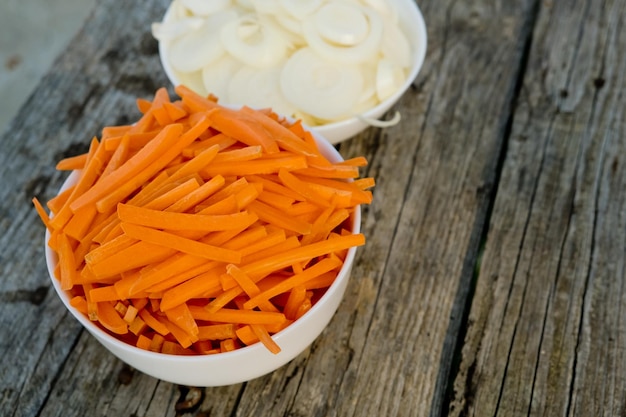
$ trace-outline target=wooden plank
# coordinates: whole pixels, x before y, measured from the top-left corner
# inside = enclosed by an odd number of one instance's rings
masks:
[[[159,19],[166,8],[166,0],[148,7],[126,3],[104,1],[99,3],[83,29],[54,64],[17,115],[0,137],[0,176],[3,185],[0,190],[0,330],[0,414],[20,416],[41,415],[70,415],[73,409],[80,416],[97,414],[100,406],[115,399],[119,371],[124,367],[80,329],[80,325],[64,308],[52,289],[45,267],[43,229],[30,203],[32,196],[38,196],[43,202],[55,194],[66,176],[53,170],[58,158],[83,152],[91,138],[105,125],[129,122],[128,115],[139,114],[135,106],[135,96],[152,96],[157,85],[164,85],[166,81],[158,60],[156,45],[149,32],[143,33],[136,29]],[[141,383],[123,399],[124,404],[130,406],[138,394],[145,402],[163,404],[160,399],[152,400],[159,387],[152,392],[144,393],[148,385]]]
[[[175,415],[177,406],[197,415],[271,415],[276,412],[294,415],[439,415],[443,412],[446,390],[480,242],[497,173],[499,159],[533,11],[533,0],[460,2],[431,0],[420,2],[428,24],[430,40],[428,60],[416,84],[396,108],[403,114],[403,123],[383,132],[373,129],[340,146],[345,156],[365,155],[371,162],[366,174],[376,177],[375,203],[365,210],[363,220],[368,242],[360,253],[345,301],[322,337],[296,360],[271,375],[237,386],[196,390],[160,382],[127,368],[80,330],[49,289],[39,306],[1,305],[0,318],[19,313],[21,329],[11,329],[7,320],[0,329],[0,369],[12,369],[11,376],[0,377],[0,409],[19,415],[115,415],[122,411],[137,415]],[[83,146],[105,125],[131,122],[135,96],[148,96],[166,82],[160,68],[154,42],[147,31],[139,36],[137,28],[159,19],[167,2],[163,0],[153,7],[110,0],[102,0],[83,30],[48,75],[1,140],[7,147],[0,173],[12,186],[0,191],[3,212],[14,213],[4,220],[12,243],[3,242],[2,247],[11,248],[4,259],[15,264],[0,285],[2,294],[47,287],[41,239],[42,230],[25,199],[34,193],[45,199],[55,193],[64,177],[52,170],[57,159]],[[14,337],[34,330],[38,331],[27,340]],[[49,143],[41,150],[42,137]],[[24,279],[24,271],[33,273]]]
[[[625,110],[626,35],[623,30],[626,7],[625,1],[574,1],[570,2],[541,2],[528,67],[515,117],[469,320],[468,332],[450,409],[453,416],[488,415],[576,416],[623,415],[626,406],[624,349],[626,344],[622,315],[626,301],[624,265],[625,237],[624,199],[626,135],[623,117]]]

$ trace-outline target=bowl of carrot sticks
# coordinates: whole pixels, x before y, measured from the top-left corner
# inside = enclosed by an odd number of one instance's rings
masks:
[[[213,94],[224,103],[274,108],[280,114],[292,116],[317,129],[330,143],[338,143],[352,137],[369,127],[390,127],[400,122],[400,114],[385,115],[413,83],[423,65],[427,46],[427,34],[424,19],[414,0],[362,0],[354,1],[334,0],[299,2],[280,1],[270,2],[206,2],[194,0],[173,0],[161,21],[152,23],[152,34],[158,40],[160,57],[164,71],[173,85],[183,84],[204,95]]]
[[[152,100],[138,99],[139,119],[131,125],[105,127],[100,137],[93,138],[87,153],[59,160],[57,168],[70,174],[58,193],[44,204],[33,198],[34,205],[46,229],[45,254],[50,279],[65,308],[112,354],[142,372],[170,382],[193,386],[219,386],[244,382],[276,370],[306,349],[322,332],[338,308],[349,280],[357,248],[366,242],[360,230],[360,205],[371,203],[374,179],[358,175],[367,162],[362,156],[345,160],[325,138],[303,126],[300,121],[283,117],[270,110],[226,107],[181,85],[175,89],[180,99],[171,99],[165,87],[158,90]]]

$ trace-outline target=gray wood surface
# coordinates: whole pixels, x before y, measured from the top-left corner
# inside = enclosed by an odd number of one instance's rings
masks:
[[[135,97],[150,97],[159,86],[168,85],[148,26],[161,18],[168,1],[127,2],[100,0],[82,30],[53,66],[0,139],[0,229],[0,385],[0,415],[15,416],[436,416],[573,416],[624,415],[626,331],[621,315],[626,298],[624,287],[624,248],[626,244],[626,173],[622,159],[625,150],[624,97],[626,1],[538,0],[425,0],[418,2],[428,26],[429,48],[426,63],[414,85],[395,107],[404,117],[399,125],[383,130],[373,128],[339,146],[345,157],[365,155],[371,163],[364,173],[377,179],[373,204],[363,210],[363,228],[368,244],[360,249],[345,299],[326,331],[304,353],[274,373],[243,384],[214,388],[183,387],[160,381],[132,369],[109,354],[62,307],[48,281],[43,254],[43,230],[29,201],[34,195],[44,200],[55,194],[65,177],[53,169],[57,159],[84,151],[89,140],[107,125],[127,123],[137,117]]]
[[[514,415],[561,416],[624,415],[625,362],[624,353],[626,342],[622,317],[624,304],[624,188],[625,176],[623,159],[626,143],[623,119],[626,110],[623,93],[626,86],[624,72],[626,37],[623,31],[626,3],[618,1],[554,2],[542,3],[533,35],[533,44],[514,118],[513,126],[472,305],[459,373],[456,378],[453,416]]]

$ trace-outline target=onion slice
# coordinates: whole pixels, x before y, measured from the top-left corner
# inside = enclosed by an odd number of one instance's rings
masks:
[[[190,32],[197,30],[202,27],[204,20],[203,18],[195,17],[187,17],[179,20],[157,23],[152,23],[151,30],[153,37],[159,41],[168,42],[185,35]]]
[[[288,100],[303,111],[321,119],[336,119],[350,113],[361,97],[361,92],[363,88],[363,77],[358,66],[345,64],[327,60],[315,53],[313,49],[306,47],[295,52],[285,64],[281,73],[280,84],[281,91]]]
[[[376,59],[379,50],[383,32],[383,20],[373,9],[356,4],[344,2],[327,3],[311,16],[303,20],[302,26],[304,36],[310,47],[322,56],[331,60],[348,64],[356,64]],[[364,39],[357,43],[348,46],[339,44],[331,39],[331,41],[326,40],[323,36],[334,36],[329,34],[339,30],[325,23],[324,19],[315,17],[319,15],[324,16],[332,15],[339,8],[350,8],[356,16],[361,16],[367,23],[368,30]],[[360,29],[345,38],[353,37],[352,42],[361,34]],[[360,19],[355,17],[356,22]]]
[[[266,68],[277,64],[286,58],[287,54],[287,42],[283,39],[278,31],[269,25],[265,24],[259,19],[252,15],[246,15],[227,23],[221,28],[219,38],[222,44],[227,51],[242,62],[247,65],[259,68]]]
[[[367,18],[360,8],[350,3],[345,3],[341,2],[326,5],[319,10],[314,16],[315,27],[321,38],[330,43],[347,46],[351,46],[363,42],[369,33],[369,23]]]
[[[384,24],[384,29],[381,44],[381,51],[384,57],[389,60],[402,67],[409,67],[411,63],[411,46],[406,36],[398,26],[390,19],[385,19]]]
[[[197,71],[219,58],[226,52],[218,38],[218,34],[220,29],[226,22],[235,20],[237,16],[236,10],[226,10],[214,14],[206,18],[202,26],[197,30],[188,32],[183,36],[176,39],[172,42],[169,49],[170,61],[175,69],[182,72],[190,72]]]
[[[229,103],[244,104],[256,108],[271,108],[279,114],[287,116],[293,116],[297,109],[286,100],[280,90],[279,83],[281,72],[278,66],[268,68],[260,69],[248,66],[244,66],[231,75],[231,79],[228,85],[228,91],[227,98]]]
[[[404,70],[402,67],[387,59],[383,58],[378,63],[376,77],[376,93],[380,101],[382,101],[389,97],[400,88],[406,79],[406,75]]]
[[[207,93],[211,93],[220,99],[226,100],[228,93],[228,85],[234,73],[241,67],[241,63],[229,54],[223,56],[202,69],[202,83]]]

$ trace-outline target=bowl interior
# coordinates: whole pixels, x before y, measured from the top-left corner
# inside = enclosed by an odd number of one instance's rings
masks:
[[[46,229],[44,245],[46,262],[50,278],[57,294],[65,306],[71,313],[101,344],[122,361],[151,376],[174,383],[192,386],[217,386],[235,384],[253,379],[273,371],[290,361],[307,348],[324,329],[336,311],[345,291],[349,278],[356,251],[354,247],[349,249],[343,266],[334,282],[308,312],[286,328],[272,336],[282,349],[279,354],[272,354],[260,343],[243,347],[234,351],[209,355],[184,356],[172,355],[147,351],[128,344],[114,337],[71,306],[69,294],[62,289],[54,274],[58,259],[55,253],[47,244],[50,235]],[[330,160],[335,162],[343,160],[340,153],[317,133],[312,131],[322,153]],[[359,233],[361,221],[360,207],[356,207],[351,219],[353,233]],[[61,187],[61,191],[72,185],[79,176],[74,171]]]

